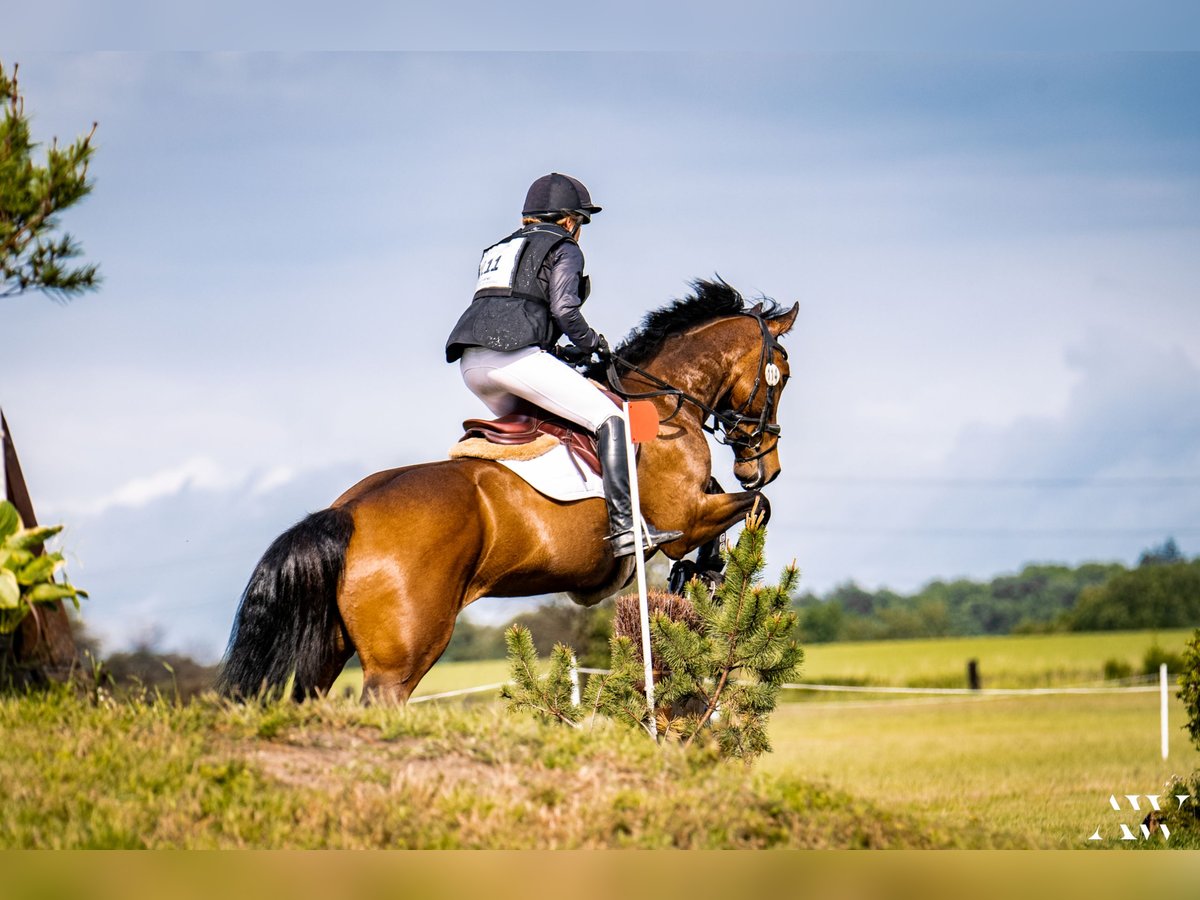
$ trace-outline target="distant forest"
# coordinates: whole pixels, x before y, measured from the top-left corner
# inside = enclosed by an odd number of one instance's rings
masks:
[[[1097,631],[1200,626],[1200,557],[1188,561],[1171,538],[1163,544],[1145,551],[1134,569],[1115,563],[1089,563],[1077,567],[1049,564],[1030,564],[1016,575],[1003,575],[984,582],[968,580],[934,581],[912,595],[885,590],[870,592],[849,581],[822,595],[804,593],[793,600],[799,618],[798,637],[803,643],[1069,631]],[[551,602],[513,619],[531,629],[540,654],[545,655],[560,641],[578,649],[583,665],[602,665],[607,656],[607,642],[611,624],[612,600],[586,611],[567,601]],[[482,659],[504,657],[503,627],[478,625],[460,618],[443,660]]]
[[[935,581],[913,594],[900,594],[889,590],[867,591],[850,581],[821,596],[807,593],[796,599],[801,641],[813,643],[952,636],[1191,627],[1200,626],[1200,557],[1187,561],[1172,538],[1168,541],[1143,553],[1135,569],[1118,564],[1089,563],[1075,568],[1050,564],[1029,564],[1018,574],[1000,576],[986,582],[967,580]]]

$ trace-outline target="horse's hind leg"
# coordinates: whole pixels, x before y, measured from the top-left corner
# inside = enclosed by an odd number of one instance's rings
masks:
[[[452,621],[440,635],[430,635],[428,642],[423,642],[407,648],[401,653],[391,656],[375,655],[370,664],[364,663],[363,701],[367,703],[406,703],[415,688],[441,656],[449,642],[453,629]]]
[[[410,574],[395,566],[347,567],[340,604],[348,632],[362,663],[364,677],[363,701],[379,703],[405,703],[419,682],[443,653],[450,640],[462,598],[463,588],[438,575],[436,566],[428,565]]]
[[[355,502],[355,531],[347,548],[338,605],[348,635],[363,664],[365,701],[403,704],[446,648],[468,593],[483,590],[471,580],[478,577],[486,534],[486,504],[481,504],[477,473],[499,467],[447,463],[407,471]]]

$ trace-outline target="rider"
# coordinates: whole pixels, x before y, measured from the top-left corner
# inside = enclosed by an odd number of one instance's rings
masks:
[[[578,244],[580,230],[601,207],[593,205],[587,188],[576,179],[556,172],[534,180],[525,198],[521,228],[483,251],[474,299],[453,329],[446,346],[447,362],[459,361],[465,384],[497,417],[515,412],[521,399],[586,428],[597,436],[610,528],[607,538],[616,557],[633,554],[634,540],[624,421],[609,399],[590,381],[550,352],[564,334],[572,344],[559,350],[564,357],[579,363],[594,354],[603,361],[611,355],[607,341],[589,326],[580,309],[590,292],[590,279],[583,274],[584,258]],[[660,531],[647,522],[644,532],[646,550],[682,537],[682,531]]]

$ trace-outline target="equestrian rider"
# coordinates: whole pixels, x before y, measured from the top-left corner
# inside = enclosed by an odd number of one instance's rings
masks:
[[[591,291],[578,241],[581,227],[602,209],[594,205],[584,184],[569,176],[553,172],[536,180],[527,191],[520,229],[483,251],[474,299],[453,329],[446,346],[447,362],[458,360],[466,386],[498,417],[515,412],[523,400],[586,428],[597,436],[610,528],[607,538],[616,557],[633,554],[634,539],[624,422],[611,401],[591,382],[550,352],[564,334],[571,344],[558,352],[577,364],[594,354],[603,361],[610,356],[609,344],[586,321],[580,308]],[[644,533],[646,550],[682,537],[682,531],[660,531],[647,522]]]

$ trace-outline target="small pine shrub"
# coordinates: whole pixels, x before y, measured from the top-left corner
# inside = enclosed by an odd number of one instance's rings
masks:
[[[796,678],[804,653],[793,638],[797,619],[789,601],[800,576],[794,563],[784,570],[777,585],[765,586],[758,580],[765,565],[765,531],[762,516],[751,513],[735,547],[725,553],[724,582],[713,592],[703,581],[693,580],[686,587],[686,603],[659,596],[650,624],[652,652],[657,673],[655,723],[660,739],[675,740],[685,745],[715,743],[723,757],[750,760],[771,749],[766,731],[767,717],[774,710],[781,685]],[[532,711],[539,717],[576,727],[602,716],[649,730],[649,711],[643,692],[644,670],[634,641],[615,630],[611,643],[610,673],[592,677],[579,707],[570,702],[571,649],[556,645],[546,677],[539,677],[532,639],[527,629],[513,625],[506,634],[514,683],[503,691],[511,709]]]
[[[1169,802],[1159,820],[1170,829],[1170,845],[1177,849],[1200,849],[1200,770],[1187,777],[1176,776],[1171,779],[1161,793],[1164,797],[1173,800],[1177,797],[1186,798],[1173,805]]]
[[[501,695],[508,703],[510,709],[532,712],[539,719],[546,722],[557,721],[577,728],[581,717],[581,708],[571,702],[572,686],[569,672],[574,662],[573,650],[559,643],[552,649],[549,672],[544,678],[538,674],[538,660],[531,632],[522,625],[514,624],[504,631],[512,682],[502,688]]]
[[[1179,669],[1180,675],[1180,689],[1177,695],[1184,703],[1188,722],[1184,726],[1188,732],[1195,746],[1200,750],[1200,629],[1197,629],[1186,646]]]

